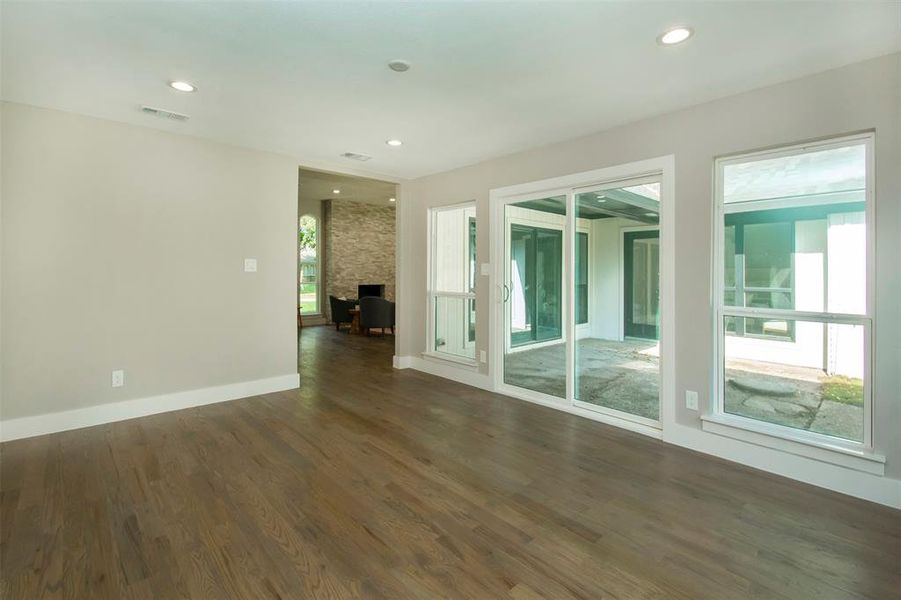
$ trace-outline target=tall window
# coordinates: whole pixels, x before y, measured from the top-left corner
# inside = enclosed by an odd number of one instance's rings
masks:
[[[717,289],[718,373],[716,414],[731,424],[806,441],[871,446],[870,335],[872,316],[868,298],[868,225],[871,183],[872,136],[859,136],[717,161]]]
[[[298,225],[298,305],[302,315],[319,314],[319,270],[317,221],[313,216],[305,215],[300,217]]]
[[[476,263],[476,221],[474,216],[469,216],[468,222],[468,292],[474,295],[475,291]],[[474,344],[475,340],[475,298],[473,297],[468,300],[469,305],[468,312],[468,331],[467,340],[470,345]]]
[[[476,261],[476,229],[475,206],[470,204],[432,209],[430,213],[430,282],[429,291],[430,313],[428,349],[430,353],[446,358],[468,362],[474,362],[476,317],[475,305]]]

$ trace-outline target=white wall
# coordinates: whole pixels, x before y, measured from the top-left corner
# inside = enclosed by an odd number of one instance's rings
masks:
[[[297,380],[295,317],[297,190],[297,162],[291,159],[144,128],[6,102],[2,106],[2,370],[2,421],[184,391],[284,376]],[[110,388],[111,370],[125,369],[126,386]],[[243,273],[245,256],[259,260],[258,273]]]
[[[488,223],[490,189],[672,154],[675,158],[676,332],[676,398],[681,398],[685,389],[700,391],[702,403],[709,401],[713,371],[713,341],[710,285],[714,158],[720,156],[864,130],[876,130],[876,192],[877,214],[875,378],[875,437],[879,451],[887,456],[886,473],[895,478],[901,477],[901,404],[898,393],[901,386],[901,314],[897,309],[901,291],[897,258],[901,253],[901,168],[901,55],[894,54],[653,118],[592,135],[421,178],[402,185],[401,280],[402,314],[397,352],[402,356],[417,356],[423,349],[426,229],[423,225],[427,208],[475,199],[479,223]],[[699,413],[676,403],[676,422],[694,430],[702,428]],[[480,316],[489,312],[487,278],[480,277],[476,302]],[[489,262],[489,227],[479,227],[478,262]],[[487,351],[489,329],[487,319],[478,320],[477,348]],[[489,364],[479,365],[482,375],[489,373]]]

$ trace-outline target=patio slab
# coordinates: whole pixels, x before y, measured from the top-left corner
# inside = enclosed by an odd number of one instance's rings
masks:
[[[727,370],[726,412],[768,422],[853,440],[862,440],[862,406],[830,401],[823,398],[824,373],[820,370],[735,360]],[[655,420],[658,419],[659,389],[659,362],[656,342],[637,340],[614,341],[586,338],[579,340],[577,347],[577,398],[582,401]],[[565,348],[562,343],[508,354],[505,360],[505,381],[510,384],[561,398],[565,397]]]

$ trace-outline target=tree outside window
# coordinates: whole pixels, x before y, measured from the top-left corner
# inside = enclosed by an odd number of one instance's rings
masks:
[[[313,216],[305,215],[299,218],[298,233],[299,267],[298,272],[298,301],[301,314],[319,314],[318,273],[319,269],[317,249],[318,236],[317,231],[317,221]]]

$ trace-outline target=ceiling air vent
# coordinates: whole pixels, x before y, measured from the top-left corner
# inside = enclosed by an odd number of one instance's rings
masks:
[[[372,156],[367,155],[358,153],[350,152],[346,152],[340,155],[343,157],[350,159],[364,162],[372,159]]]
[[[147,106],[142,106],[140,110],[146,114],[152,115],[161,118],[179,121],[185,121],[189,119],[189,116],[184,114],[178,113],[164,109]]]

